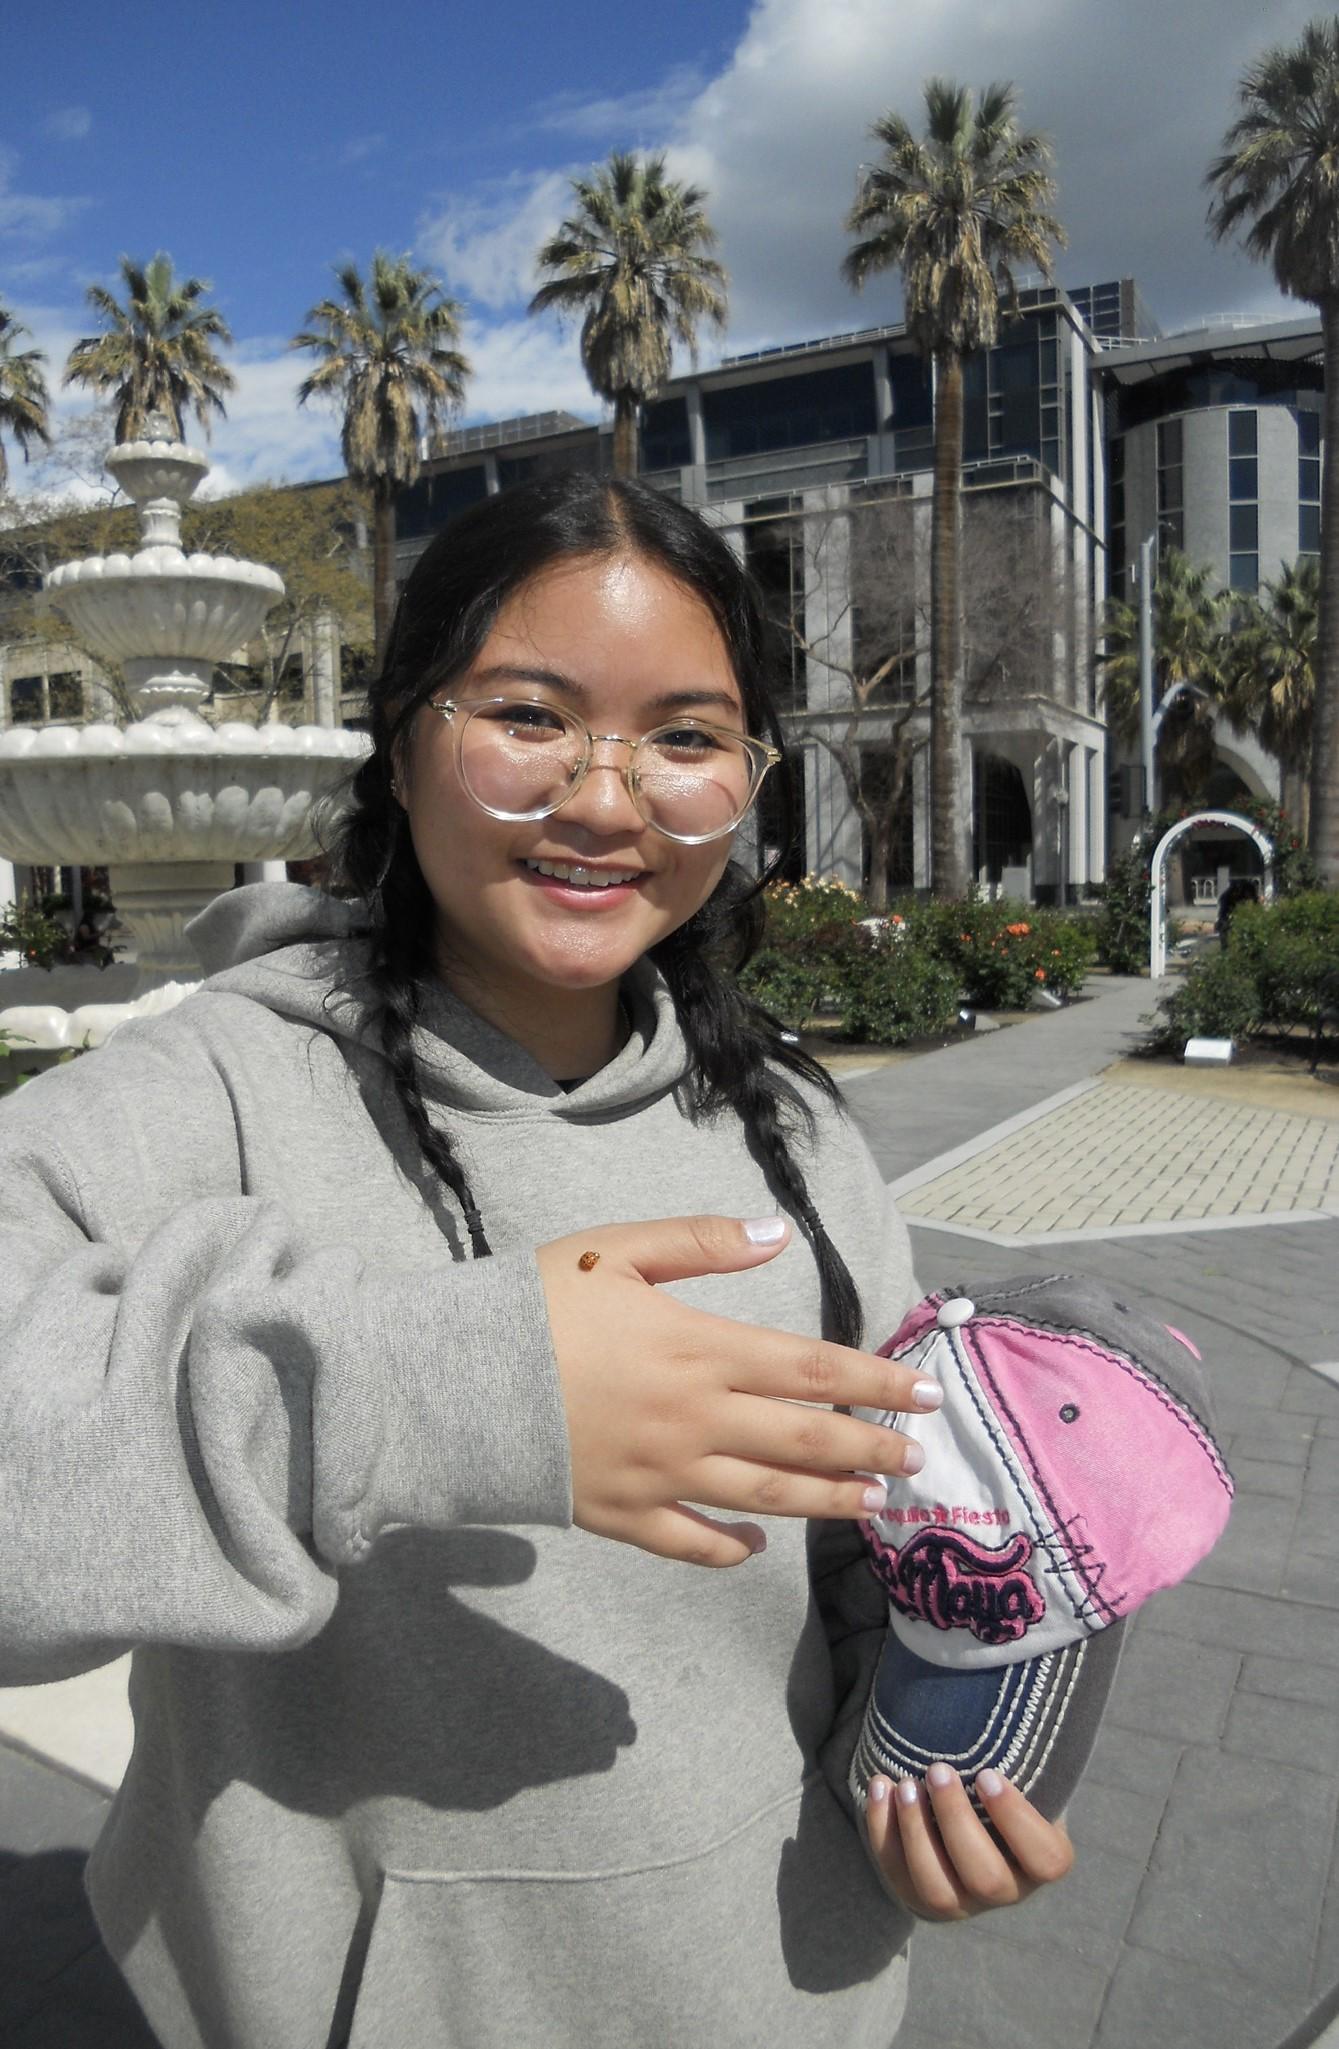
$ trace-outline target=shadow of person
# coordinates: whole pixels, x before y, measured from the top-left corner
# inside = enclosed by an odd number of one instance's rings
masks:
[[[27,1854],[0,1852],[0,2042],[21,2041],[41,2049],[157,2049],[157,2040],[100,1941],[83,1886],[84,1850],[70,1848]]]
[[[339,1600],[328,1625],[306,1646],[273,1655],[140,1651],[131,1696],[150,1734],[158,1701],[171,1698],[171,1745],[190,1748],[190,1767],[177,1782],[189,1787],[198,1818],[237,1775],[288,1809],[318,1817],[337,1817],[351,1805],[396,1796],[434,1810],[484,1810],[500,1806],[530,1786],[608,1772],[637,1733],[625,1691],[598,1672],[555,1652],[501,1615],[523,1622],[536,1610],[535,1546],[513,1531],[469,1528],[443,1532],[404,1529],[383,1536],[371,1558],[342,1574]],[[144,1685],[156,1660],[171,1660],[170,1685],[160,1691]],[[507,1590],[525,1588],[524,1599],[511,1604]]]

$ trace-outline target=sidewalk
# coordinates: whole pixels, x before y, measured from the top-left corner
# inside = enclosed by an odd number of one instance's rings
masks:
[[[1022,1908],[961,1927],[919,1929],[913,1943],[910,2007],[900,2049],[1295,2049],[1325,2039],[1339,1982],[1339,1860],[1336,1853],[1339,1705],[1339,1196],[1333,1179],[1339,1090],[1301,1081],[1280,1093],[1237,1071],[1219,1077],[1119,1068],[1152,1001],[1148,982],[1094,979],[1088,1001],[928,1055],[853,1074],[843,1083],[855,1114],[907,1210],[925,1288],[1065,1266],[1100,1275],[1189,1332],[1204,1352],[1238,1496],[1228,1533],[1191,1583],[1156,1598],[1134,1622],[1098,1749],[1069,1817],[1080,1855],[1072,1878]],[[0,1694],[0,2039],[8,2049],[153,2049],[99,1949],[77,1884],[83,1854],[97,1833],[126,1742],[122,1675],[115,1667],[40,1698]],[[1156,1191],[1168,1143],[1177,1148],[1178,1217]],[[1130,1184],[1120,1216],[1089,1224],[1118,1174]]]
[[[1132,1294],[1197,1339],[1212,1377],[1218,1423],[1239,1488],[1229,1531],[1190,1583],[1157,1597],[1134,1621],[1098,1748],[1068,1817],[1080,1856],[1070,1880],[1019,1909],[965,1926],[920,1929],[913,1940],[910,2009],[897,2049],[1148,2049],[1300,2049],[1326,2031],[1339,1981],[1339,1858],[1336,1853],[1339,1704],[1339,1194],[1332,1179],[1307,1179],[1316,1155],[1339,1139],[1333,1091],[1314,1083],[1281,1112],[1244,1071],[1167,1090],[1168,1070],[1098,1082],[1151,1005],[1148,983],[1092,982],[1086,1004],[850,1081],[846,1092],[886,1174],[904,1196],[921,1283],[971,1293],[971,1281],[1059,1267],[1090,1272]],[[1153,1216],[1164,1143],[1183,1148],[1178,1170],[1192,1197],[1182,1218]],[[1130,1182],[1126,1221],[1084,1233],[1117,1170]],[[1218,1127],[1186,1151],[1186,1126],[1208,1108]],[[1278,1116],[1300,1173],[1280,1166]],[[1012,1178],[1006,1195],[988,1182],[1007,1154]],[[1226,1208],[1221,1189],[1236,1177],[1243,1192]]]

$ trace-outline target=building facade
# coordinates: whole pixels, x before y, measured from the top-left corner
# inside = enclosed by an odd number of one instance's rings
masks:
[[[1299,559],[1319,560],[1324,380],[1320,323],[1312,317],[1275,323],[1234,322],[1115,348],[1101,355],[1095,373],[1103,390],[1108,489],[1108,581],[1112,593],[1132,600],[1140,545],[1150,538],[1159,552],[1177,549],[1193,564],[1207,567],[1217,588],[1251,598]],[[1256,797],[1278,802],[1283,795],[1281,769],[1252,733],[1238,730],[1219,714],[1213,731],[1217,761],[1200,798],[1216,809]],[[1186,858],[1185,895],[1211,902],[1232,872],[1252,872],[1256,862],[1244,841],[1198,842]],[[1128,840],[1138,824],[1133,801],[1113,822],[1114,841]],[[1133,767],[1138,750],[1125,747],[1112,758]],[[1137,777],[1126,777],[1126,791],[1138,789]]]

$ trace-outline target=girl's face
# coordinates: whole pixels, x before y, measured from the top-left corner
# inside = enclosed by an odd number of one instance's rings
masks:
[[[679,845],[642,821],[624,779],[629,748],[599,742],[585,781],[561,809],[539,820],[511,822],[491,817],[460,783],[457,733],[463,715],[449,723],[429,703],[415,717],[401,791],[420,868],[436,907],[438,961],[445,981],[497,1022],[536,1020],[536,1008],[606,993],[611,1007],[619,978],[641,955],[687,920],[711,894],[729,859],[732,835],[699,846]],[[635,738],[681,714],[744,733],[742,698],[722,634],[703,601],[659,566],[634,555],[573,558],[542,571],[507,600],[472,666],[435,694],[461,704],[502,695],[551,703],[580,714],[594,733]],[[544,873],[554,865],[619,877],[610,887]]]

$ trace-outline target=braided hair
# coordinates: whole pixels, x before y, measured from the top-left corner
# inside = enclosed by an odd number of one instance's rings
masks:
[[[639,556],[667,572],[706,604],[726,642],[750,733],[785,747],[768,686],[772,635],[759,594],[723,536],[692,510],[634,480],[570,471],[545,476],[473,506],[436,537],[417,562],[399,601],[382,669],[367,693],[371,751],[357,770],[331,845],[331,887],[364,900],[369,912],[367,986],[371,1012],[398,1099],[426,1167],[452,1192],[477,1259],[490,1253],[485,1227],[451,1136],[428,1117],[413,1049],[414,1029],[433,978],[434,905],[412,849],[407,817],[396,794],[397,772],[407,756],[413,719],[432,694],[474,661],[506,600],[556,560],[627,553]],[[796,1079],[838,1103],[836,1086],[822,1066],[784,1038],[779,1023],[741,992],[734,975],[759,946],[764,919],[761,895],[781,856],[758,878],[731,861],[706,904],[650,952],[671,993],[691,1058],[687,1103],[694,1118],[735,1112],[775,1197],[811,1243],[820,1274],[824,1334],[840,1343],[859,1344],[863,1314],[855,1284],[811,1199],[799,1153],[813,1140],[814,1120]],[[779,773],[784,845],[793,829],[787,762]]]

